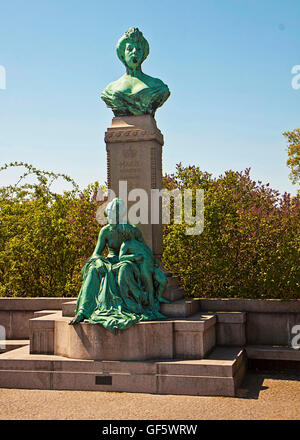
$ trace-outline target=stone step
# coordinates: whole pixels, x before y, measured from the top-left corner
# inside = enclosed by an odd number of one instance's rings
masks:
[[[30,349],[30,353],[37,353],[52,354],[54,349],[54,338],[55,320],[61,318],[61,311],[54,313],[46,314],[47,311],[41,311],[41,314],[36,314],[34,318],[29,319],[28,323],[29,327]]]
[[[0,354],[5,353],[9,351],[14,350],[21,347],[30,345],[29,344],[29,340],[0,340]]]
[[[41,310],[39,311],[35,311],[34,314],[34,318],[36,318],[44,316],[51,314],[55,314],[61,311],[59,310]]]
[[[179,283],[178,277],[174,276],[170,276],[172,277],[168,277],[168,281],[167,288],[173,287],[177,288],[178,287],[178,283]]]
[[[164,298],[170,301],[176,301],[180,299],[184,298],[184,289],[181,288],[167,287],[163,295]]]
[[[115,374],[114,373],[146,374],[177,375],[225,377],[231,377],[238,370],[243,359],[243,350],[239,347],[216,347],[207,358],[194,360],[138,361],[118,361],[82,360],[67,358],[55,355],[32,355],[28,354],[28,345],[26,349],[20,350],[13,357],[12,353],[4,358],[0,357],[0,370],[20,370],[57,371],[101,373]]]
[[[299,369],[300,367],[300,349],[295,349],[291,347],[285,346],[280,346],[258,345],[248,345],[244,348],[246,349],[247,357],[250,359],[268,360],[285,361],[299,361]]]
[[[162,302],[160,309],[161,313],[169,317],[187,317],[192,315],[196,313],[200,310],[200,301],[197,299],[193,299],[189,300],[181,299],[182,300],[175,301],[169,304],[163,304]]]
[[[211,314],[217,318],[217,345],[226,346],[244,346],[246,343],[246,312],[227,312],[216,312],[204,312],[208,314]]]
[[[62,316],[69,317],[73,317],[75,314],[76,305],[77,301],[76,300],[74,301],[70,301],[62,304]]]
[[[27,389],[54,390],[69,390],[92,391],[119,392],[159,394],[178,395],[219,396],[235,396],[236,390],[234,378],[228,377],[219,377],[171,375],[137,375],[114,373],[110,375],[104,374],[95,375],[95,373],[69,372],[27,371],[2,370],[0,380],[0,388]]]
[[[146,393],[224,396],[234,396],[244,376],[246,369],[246,360],[245,351],[239,347],[231,348],[219,347],[214,350],[207,359],[191,360],[130,362],[122,361],[95,361],[68,359],[60,356],[50,355],[29,355],[24,346],[22,349],[15,350],[15,357],[7,355],[7,360],[0,356],[0,387],[13,388],[68,390],[83,390]]]

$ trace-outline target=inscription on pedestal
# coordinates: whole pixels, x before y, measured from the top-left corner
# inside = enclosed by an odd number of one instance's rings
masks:
[[[143,116],[119,117],[114,118],[111,126],[106,133],[105,139],[107,148],[108,185],[119,198],[120,181],[125,181],[127,185],[127,205],[128,213],[135,202],[139,204],[139,197],[138,192],[130,194],[131,190],[145,190],[148,196],[148,224],[137,223],[143,234],[146,241],[156,256],[161,255],[162,249],[162,225],[151,225],[151,189],[162,189],[162,149],[163,139],[161,134],[156,125],[154,118],[148,114]],[[124,194],[120,197],[123,198]]]
[[[140,174],[141,167],[141,163],[138,157],[138,152],[136,147],[130,146],[124,148],[124,151],[120,154],[125,158],[120,161],[119,172],[119,180],[129,180],[139,178]]]

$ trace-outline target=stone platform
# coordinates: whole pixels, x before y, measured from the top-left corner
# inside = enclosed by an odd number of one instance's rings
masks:
[[[23,346],[0,354],[0,387],[11,388],[41,389],[54,390],[80,390],[149,393],[187,395],[234,396],[238,387],[244,376],[246,368],[246,362],[245,351],[238,347],[215,348],[206,359],[196,360],[166,360],[136,361],[98,361],[73,359],[55,355],[30,354],[28,340],[23,342]],[[22,345],[22,340],[17,342]]]
[[[248,366],[251,368],[263,360],[265,368],[270,363],[279,363],[278,368],[284,368],[284,364],[299,371],[300,359],[300,351],[291,347],[288,329],[298,321],[300,305],[296,302],[284,302],[277,300],[184,299],[176,278],[168,275],[169,281],[165,296],[173,303],[162,306],[169,319],[162,321],[140,323],[135,325],[135,344],[131,345],[131,356],[139,343],[144,349],[139,350],[140,360],[129,360],[125,347],[132,342],[125,340],[130,329],[125,330],[122,336],[121,353],[124,359],[101,359],[101,352],[95,355],[95,350],[101,348],[99,337],[100,327],[91,329],[97,339],[95,346],[89,352],[91,356],[98,359],[75,359],[71,348],[63,354],[56,353],[55,328],[57,328],[57,347],[66,347],[66,335],[60,334],[59,327],[65,328],[70,338],[71,330],[67,323],[74,312],[75,302],[65,299],[52,298],[53,302],[46,298],[20,299],[1,299],[0,303],[2,324],[10,323],[6,341],[0,341],[0,388],[62,389],[136,392],[221,396],[233,396],[242,380]],[[164,345],[161,349],[154,338],[153,344],[148,347],[143,337],[149,329],[154,329],[156,325],[159,338]],[[84,324],[78,324],[76,336],[79,341],[81,355],[87,355],[82,350],[82,337],[87,334]],[[20,334],[20,321],[23,328],[28,327],[22,338]],[[107,331],[104,336],[112,337],[114,343],[117,339]],[[169,328],[169,337],[161,330]],[[213,333],[214,344],[210,345]],[[29,330],[32,335],[29,342]]]
[[[42,310],[35,313],[33,318],[29,320],[30,354],[49,354],[60,355],[70,358],[92,360],[132,360],[173,359],[203,359],[212,349],[216,343],[216,317],[212,315],[207,315],[199,313],[199,301],[195,299],[184,299],[184,290],[178,287],[178,280],[165,270],[168,280],[168,284],[163,296],[170,303],[161,303],[160,311],[169,319],[153,321],[140,322],[127,329],[112,334],[101,325],[86,323],[68,325],[69,319],[75,315],[76,301],[69,301],[63,304],[61,311]]]
[[[228,396],[234,396],[246,372],[247,358],[245,348],[245,315],[239,312],[213,313],[200,311],[200,299],[184,299],[184,291],[179,286],[176,278],[167,273],[169,283],[163,296],[171,302],[161,305],[161,312],[168,317],[164,320],[140,322],[113,335],[100,324],[83,323],[68,325],[76,306],[76,301],[66,301],[60,310],[40,310],[34,312],[34,317],[28,320],[30,341],[7,341],[6,346],[0,353],[0,387],[15,388],[116,391],[169,394]]]
[[[140,322],[125,330],[118,331],[114,335],[100,325],[87,323],[81,323],[73,325],[68,325],[70,317],[62,316],[61,312],[45,315],[42,310],[39,316],[29,320],[30,334],[30,354],[54,354],[76,359],[109,360],[140,360],[163,359],[201,359],[207,355],[215,345],[216,341],[215,325],[216,316],[197,314],[187,319],[169,319],[158,321]]]
[[[197,313],[186,318],[169,318],[163,321],[140,322],[125,330],[112,334],[101,326],[96,324],[82,323],[72,326],[68,325],[69,317],[65,315],[70,304],[65,306],[64,312],[45,310],[35,312],[35,317],[29,320],[30,340],[6,341],[0,353],[0,387],[14,388],[66,390],[80,390],[172,394],[226,396],[234,396],[246,372],[247,358],[245,349],[241,346],[220,347],[216,346],[217,314],[205,314]],[[230,335],[232,331],[232,321],[236,326],[237,316],[229,317],[226,333]]]
[[[67,325],[74,312],[76,301],[65,302],[62,307],[62,311],[36,311],[34,318],[29,320],[30,336],[30,345],[0,356],[0,367],[2,379],[0,386],[30,387],[31,382],[33,388],[114,391],[195,395],[234,396],[246,372],[247,359],[245,350],[239,343],[238,337],[233,341],[238,343],[233,347],[216,347],[216,336],[222,337],[224,331],[230,338],[237,324],[241,334],[244,322],[243,315],[226,313],[220,317],[218,313],[206,314],[199,312],[199,300],[187,300],[182,297],[182,289],[179,289],[172,278],[164,295],[173,303],[161,305],[161,311],[169,316],[166,320],[140,322],[127,329],[112,334],[101,325],[86,323]]]

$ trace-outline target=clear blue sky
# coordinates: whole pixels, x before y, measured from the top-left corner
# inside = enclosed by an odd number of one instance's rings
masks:
[[[300,0],[188,0],[181,2],[170,0],[137,1],[67,0],[0,0],[0,64],[6,68],[7,90],[0,90],[0,162],[25,161],[39,168],[69,174],[83,187],[96,180],[106,181],[106,159],[104,133],[114,115],[100,99],[100,94],[107,84],[123,75],[125,69],[116,56],[115,45],[125,30],[132,26],[138,26],[150,43],[150,55],[143,65],[144,73],[161,78],[171,89],[171,97],[156,114],[157,123],[165,138],[163,161],[163,172],[174,172],[176,163],[181,161],[184,165],[195,164],[217,176],[228,169],[241,170],[251,166],[253,178],[268,182],[274,189],[295,193],[297,188],[288,179],[286,144],[281,132],[300,127],[300,90],[291,88],[292,66],[300,64]],[[14,182],[14,173],[1,173],[0,185]]]

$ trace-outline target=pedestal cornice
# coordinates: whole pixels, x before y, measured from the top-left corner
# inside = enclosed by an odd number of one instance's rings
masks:
[[[155,120],[151,115],[145,115],[141,116],[117,117],[113,118],[112,124],[107,130],[105,134],[105,142],[108,143],[136,142],[156,140],[160,145],[164,144],[163,136],[159,129],[157,128]]]

